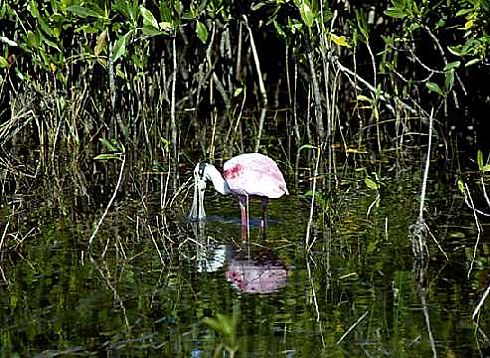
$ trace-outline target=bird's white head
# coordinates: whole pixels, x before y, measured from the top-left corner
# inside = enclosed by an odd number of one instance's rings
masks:
[[[194,193],[193,202],[189,216],[190,219],[194,221],[199,220],[203,220],[206,216],[204,208],[204,197],[206,186],[206,177],[205,172],[207,164],[203,162],[197,164],[194,170]]]
[[[206,181],[210,179],[216,191],[223,195],[231,193],[231,191],[228,185],[219,172],[213,165],[202,162],[197,164],[194,171],[194,196],[192,208],[189,216],[191,220],[201,220],[207,218],[204,209],[204,197],[206,186]]]

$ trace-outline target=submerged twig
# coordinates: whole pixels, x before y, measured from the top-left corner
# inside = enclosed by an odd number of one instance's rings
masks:
[[[93,258],[91,258],[91,261],[96,269],[99,273],[102,278],[105,282],[107,286],[113,293],[114,299],[115,301],[119,306],[123,315],[125,324],[128,329],[130,329],[130,325],[123,299],[122,299],[117,290],[115,285],[112,284],[110,280],[110,274],[106,275]],[[106,267],[106,271],[110,270]]]
[[[490,292],[490,284],[489,284],[486,289],[483,295],[478,304],[474,310],[472,315],[472,319],[475,320],[475,318],[478,314],[485,301],[488,296]]]
[[[426,223],[424,223],[425,228],[427,232],[432,238],[444,256],[445,256],[446,260],[449,260],[448,256],[436,238],[432,233]]]
[[[415,273],[416,271],[418,293],[421,303],[429,338],[430,344],[434,357],[437,357],[437,352],[431,328],[426,299],[427,294],[426,281],[426,266],[427,262],[426,258],[428,255],[428,249],[426,241],[426,237],[428,229],[424,219],[425,197],[426,196],[428,176],[430,165],[432,142],[434,108],[432,108],[429,120],[428,145],[420,198],[419,215],[417,221],[412,227],[412,246],[413,252],[417,260],[414,263]]]
[[[101,225],[108,213],[109,209],[112,205],[114,201],[122,181],[123,174],[125,166],[126,158],[125,153],[121,154],[122,160],[122,162],[118,179],[117,183],[112,196],[109,201],[104,212],[96,226],[89,240],[88,247],[90,249],[92,243]]]
[[[490,200],[486,191],[486,186],[485,188],[484,179],[482,175],[480,179],[480,180],[484,197],[488,206],[490,207]]]
[[[162,266],[165,266],[165,262],[163,258],[163,256],[155,240],[153,233],[149,227],[148,229],[149,235],[151,238],[152,242],[155,247],[160,259]]]
[[[360,322],[369,314],[369,310],[362,315],[362,316],[358,318],[356,322],[350,326],[344,334],[337,340],[336,344],[340,344],[345,338]]]
[[[467,185],[466,182],[464,185],[465,191],[469,200],[469,205],[470,207],[473,211],[473,215],[477,229],[477,238],[475,244],[474,244],[472,260],[470,264],[470,267],[468,271],[467,277],[469,278],[472,271],[473,267],[475,261],[477,248],[480,241],[480,238],[482,230],[481,225],[478,219],[477,214],[474,203]],[[466,200],[466,195],[465,197],[465,202]]]
[[[419,220],[423,223],[423,215],[427,185],[428,176],[430,164],[431,152],[432,142],[433,122],[434,108],[432,108],[429,120],[429,127],[427,155],[425,166],[423,179],[421,193],[419,211]]]
[[[0,251],[1,253],[2,249],[6,235],[8,228],[10,224],[10,221],[7,221],[6,225],[3,232],[2,236],[0,240]]]
[[[483,338],[487,346],[489,346],[490,344],[490,339],[480,326],[475,322],[476,329],[477,329],[480,334]]]
[[[313,174],[312,195],[310,206],[310,212],[306,230],[305,246],[307,250],[308,251],[309,251],[313,245],[315,241],[314,239],[310,245],[310,233],[313,220],[315,201],[316,186],[320,157],[320,151],[321,151],[320,147],[317,147],[317,156],[315,165],[315,169]]]
[[[434,357],[437,357],[437,350],[436,350],[434,338],[432,332],[430,322],[430,318],[427,307],[426,296],[426,289],[424,288],[419,288],[420,299],[422,305],[422,309],[424,316],[429,337],[429,341],[433,354]]]
[[[311,272],[310,261],[308,258],[306,261],[308,277],[311,287],[312,297],[315,310],[316,314],[316,321],[318,322],[320,330],[320,336],[322,341],[322,345],[325,347],[324,335],[323,336],[322,321],[320,315],[319,305],[318,304],[316,292],[315,287],[313,283],[313,277]]]
[[[7,279],[4,271],[1,265],[0,266],[0,273],[2,277],[4,283],[8,285],[9,285],[9,283]]]
[[[412,248],[415,256],[423,260],[428,250],[425,237],[426,235],[426,226],[424,218],[425,198],[427,189],[428,173],[429,173],[432,143],[433,122],[434,108],[432,108],[429,120],[428,146],[426,160],[423,177],[420,198],[419,215],[417,221],[413,226],[412,239]]]
[[[486,217],[490,217],[490,214],[483,211],[475,207],[471,197],[471,193],[470,193],[469,189],[465,183],[464,185],[464,190],[462,190],[462,192],[465,204],[472,210],[474,214],[479,214]]]

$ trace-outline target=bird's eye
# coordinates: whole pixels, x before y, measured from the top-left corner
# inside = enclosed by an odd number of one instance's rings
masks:
[[[206,163],[204,162],[200,162],[202,163],[199,163],[198,173],[200,177],[203,177],[205,168],[206,167]]]

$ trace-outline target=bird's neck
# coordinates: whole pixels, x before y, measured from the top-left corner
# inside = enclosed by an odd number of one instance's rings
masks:
[[[217,191],[223,195],[229,194],[231,191],[228,185],[222,176],[219,172],[213,165],[209,164],[207,164],[205,169],[205,173],[204,173],[206,178],[212,181],[213,185]]]

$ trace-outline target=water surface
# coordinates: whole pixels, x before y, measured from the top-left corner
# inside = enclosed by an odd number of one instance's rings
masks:
[[[4,207],[3,227],[6,233],[2,248],[0,299],[2,324],[0,328],[1,356],[116,355],[148,355],[210,357],[221,351],[242,356],[282,356],[293,357],[316,356],[483,356],[486,343],[478,329],[485,333],[489,327],[488,315],[482,314],[477,327],[470,317],[488,283],[488,249],[485,245],[467,279],[476,234],[471,214],[465,211],[460,200],[448,207],[433,201],[440,213],[429,225],[432,233],[448,256],[447,260],[434,241],[429,240],[430,259],[421,270],[411,248],[409,229],[417,217],[416,185],[388,185],[377,205],[371,206],[377,196],[369,190],[345,190],[316,206],[309,251],[304,247],[311,200],[298,193],[271,202],[268,212],[268,224],[264,232],[258,226],[259,202],[251,204],[252,217],[249,240],[242,240],[238,205],[232,197],[207,196],[208,221],[200,227],[190,224],[182,215],[168,216],[149,204],[145,209],[133,199],[120,200],[102,226],[91,251],[87,251],[86,243],[103,209],[62,214],[42,200],[23,214]],[[439,194],[438,201],[444,203],[446,194]]]

